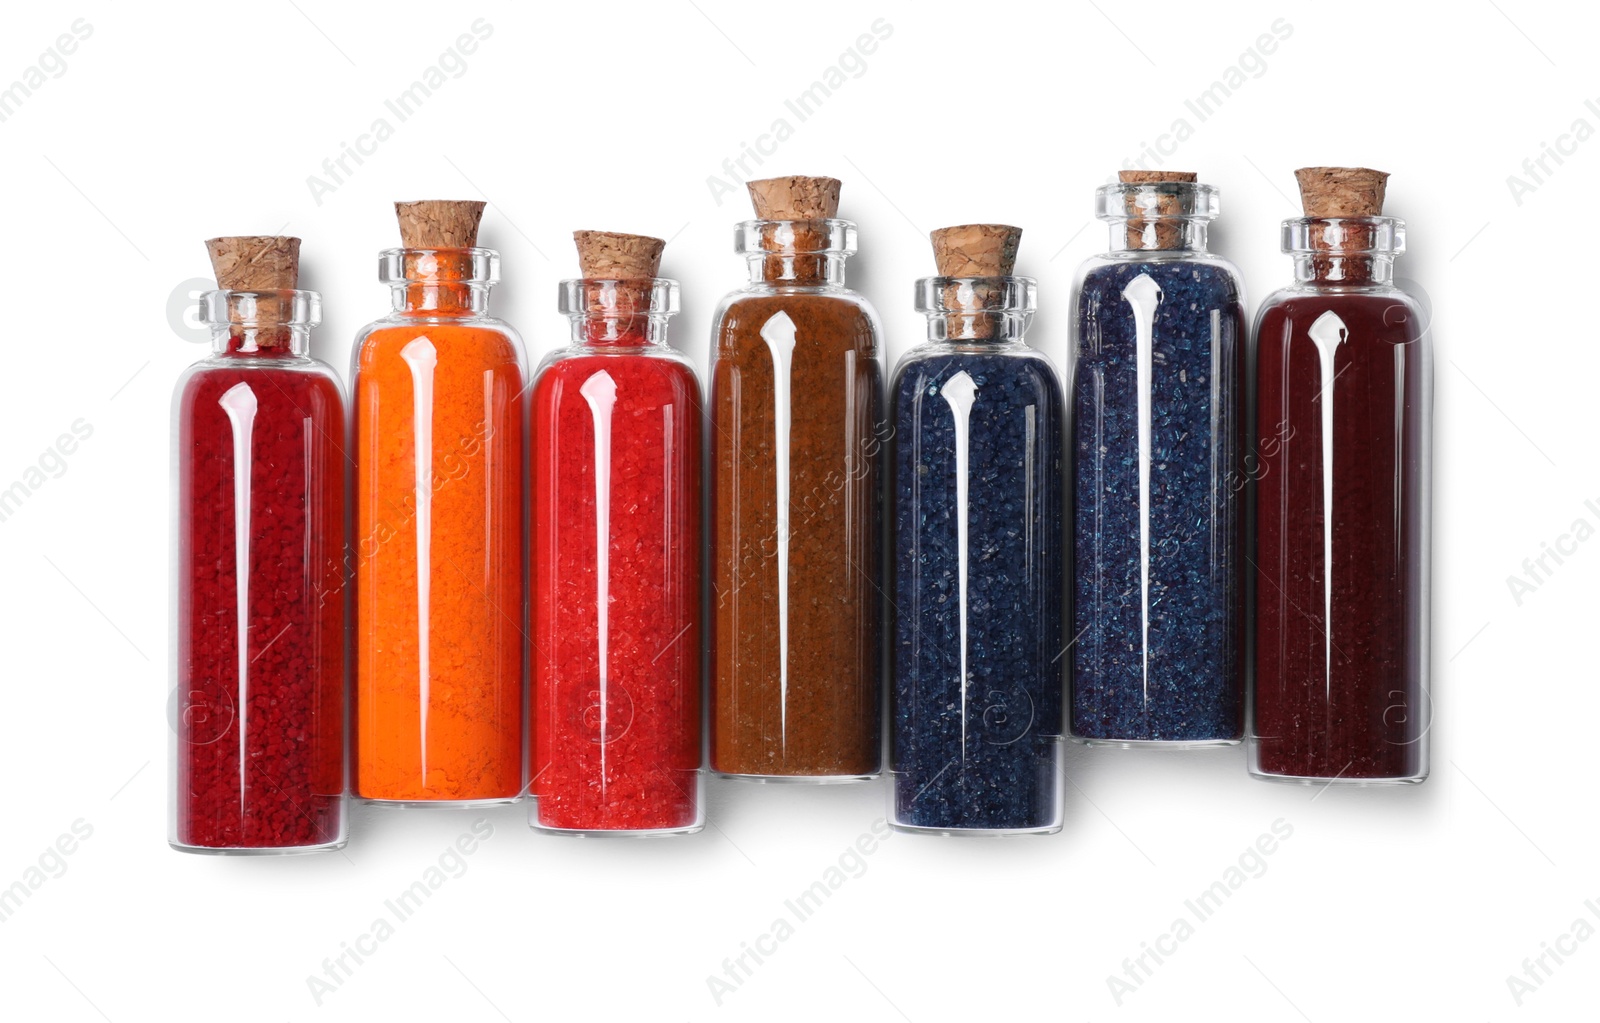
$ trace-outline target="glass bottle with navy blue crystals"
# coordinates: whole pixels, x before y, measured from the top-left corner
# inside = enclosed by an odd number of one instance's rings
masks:
[[[928,340],[905,354],[893,386],[893,635],[891,703],[891,823],[899,830],[956,834],[1051,833],[1061,828],[1063,555],[1062,440],[1064,401],[1057,374],[1047,358],[1023,340],[1036,306],[1036,281],[1011,275],[1021,230],[1001,225],[968,225],[932,232],[941,276],[918,281],[915,306],[928,318]]]
[[[1218,191],[1184,173],[1131,171],[1097,190],[1098,218],[1111,224],[1113,250],[1084,263],[1075,290],[1071,489],[1074,526],[1071,735],[1089,743],[1174,746],[1233,745],[1242,739],[1244,686],[1242,553],[1248,461],[1241,456],[1245,423],[1243,287],[1237,269],[1206,250],[1206,226],[1218,213]]]

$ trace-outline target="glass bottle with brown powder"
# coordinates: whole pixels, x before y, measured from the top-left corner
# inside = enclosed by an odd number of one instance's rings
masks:
[[[712,384],[712,609],[711,766],[720,773],[755,777],[844,780],[874,776],[880,770],[880,460],[884,432],[878,318],[868,302],[843,286],[843,262],[855,250],[855,226],[836,216],[840,183],[833,178],[785,177],[748,183],[758,219],[738,225],[737,246],[750,263],[752,283],[725,298],[714,320]]]

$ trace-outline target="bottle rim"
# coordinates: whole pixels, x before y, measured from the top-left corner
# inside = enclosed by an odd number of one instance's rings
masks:
[[[314,291],[290,289],[242,290],[218,289],[202,293],[199,298],[199,318],[202,323],[214,326],[232,326],[255,327],[264,326],[313,327],[321,323],[320,293]]]
[[[1020,276],[953,277],[935,276],[916,280],[914,306],[917,312],[930,316],[996,313],[1033,313],[1037,307],[1037,279]]]
[[[1380,216],[1358,217],[1310,217],[1288,218],[1282,222],[1281,249],[1284,253],[1296,255],[1397,255],[1405,251],[1405,222],[1399,218]]]
[[[420,284],[437,285],[494,286],[499,280],[499,254],[497,250],[481,247],[456,248],[393,248],[379,251],[379,279],[383,283],[395,286]]]
[[[846,256],[854,253],[857,247],[856,224],[852,221],[834,218],[810,220],[750,220],[737,224],[735,230],[735,250],[749,257],[764,257],[790,255],[827,255]]]
[[[679,312],[679,284],[675,279],[658,278],[614,279],[606,278],[578,278],[559,281],[558,288],[559,311],[573,319],[605,318],[622,318],[643,315],[665,318]]]
[[[1096,191],[1096,217],[1102,221],[1115,222],[1130,220],[1168,220],[1209,221],[1220,215],[1220,189],[1207,184],[1196,182],[1157,182],[1129,183],[1117,182],[1100,186]]]

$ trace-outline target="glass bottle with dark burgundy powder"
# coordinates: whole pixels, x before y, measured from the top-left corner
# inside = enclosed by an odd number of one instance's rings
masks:
[[[941,229],[932,235],[940,276],[918,281],[917,308],[928,317],[928,339],[903,357],[893,384],[893,617],[891,709],[891,821],[897,829],[953,834],[1047,833],[1061,828],[1063,534],[1061,477],[1064,400],[1051,362],[1023,340],[1035,307],[1035,281],[1011,275],[1021,231],[1005,225],[977,224]]]
[[[583,278],[562,282],[561,309],[572,320],[572,343],[546,358],[537,375],[533,403],[533,485],[532,601],[534,758],[532,823],[543,830],[572,833],[660,834],[698,830],[703,822],[698,792],[701,759],[700,514],[701,400],[693,366],[667,345],[667,319],[677,311],[677,283],[657,277],[663,241],[643,236],[581,230],[575,234]]]
[[[832,178],[786,177],[748,183],[758,219],[739,225],[736,242],[751,267],[752,283],[724,299],[714,320],[711,398],[712,580],[711,766],[720,773],[774,779],[844,780],[871,777],[880,771],[880,458],[887,428],[881,419],[882,381],[878,319],[866,299],[844,287],[844,261],[855,249],[855,226],[836,217],[840,183]]]
[[[1071,730],[1086,743],[1170,747],[1237,745],[1244,735],[1244,479],[1240,454],[1245,428],[1243,286],[1237,269],[1207,250],[1207,227],[1218,214],[1218,191],[1187,172],[1126,171],[1097,191],[1097,215],[1111,226],[1112,250],[1083,264],[1075,291],[1074,462],[1071,485],[1075,525]]]
[[[345,424],[343,391],[332,369],[309,356],[309,331],[320,319],[318,294],[297,289],[299,238],[253,236],[216,238],[207,242],[220,288],[201,297],[202,319],[212,327],[213,353],[185,373],[176,386],[174,407],[175,555],[173,775],[169,841],[179,851],[261,855],[336,848],[345,844]]]
[[[1261,461],[1256,490],[1256,612],[1251,771],[1257,776],[1337,783],[1421,782],[1428,773],[1428,546],[1432,347],[1419,305],[1391,282],[1393,260],[1404,248],[1404,224],[1382,214],[1387,174],[1366,169],[1319,167],[1297,171],[1306,216],[1283,222],[1283,247],[1294,259],[1296,283],[1268,297],[1256,326],[1256,448]]]

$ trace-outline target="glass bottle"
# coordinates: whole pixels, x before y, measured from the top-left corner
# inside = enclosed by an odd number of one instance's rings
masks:
[[[887,428],[881,420],[882,384],[878,317],[864,298],[844,287],[844,262],[855,249],[855,225],[835,218],[839,183],[832,179],[798,178],[749,183],[762,219],[739,225],[736,245],[749,263],[752,283],[724,298],[714,318],[711,397],[712,589],[711,765],[721,774],[842,781],[874,776],[880,771],[880,451]],[[787,184],[802,198],[788,205],[772,197]]]
[[[891,389],[894,422],[892,496],[894,630],[890,694],[892,823],[898,829],[955,833],[1053,832],[1061,828],[1063,550],[1062,463],[1063,395],[1054,367],[1024,339],[1036,305],[1036,281],[1009,275],[1009,259],[977,276],[939,276],[918,281],[915,307],[928,318],[928,339],[903,356]]]
[[[212,332],[212,354],[184,372],[175,389],[173,434],[175,489],[173,779],[169,842],[182,851],[237,854],[297,852],[341,847],[346,842],[344,752],[345,503],[344,396],[335,372],[309,355],[309,329],[321,320],[317,293],[294,289],[298,238],[215,238],[210,245],[223,287],[201,296],[201,316]],[[259,269],[276,261],[278,273],[230,288],[234,257]]]
[[[1420,306],[1392,282],[1393,259],[1404,250],[1404,222],[1380,215],[1385,175],[1364,169],[1310,168],[1298,172],[1310,215],[1283,222],[1283,250],[1293,256],[1295,283],[1268,296],[1258,315],[1256,330],[1256,444],[1262,461],[1256,487],[1256,554],[1255,668],[1250,769],[1256,776],[1359,783],[1421,782],[1428,773],[1428,541],[1432,354]],[[1366,202],[1329,205],[1316,199],[1316,189],[1328,182],[1354,182],[1365,188]]]
[[[1206,225],[1218,214],[1218,192],[1187,174],[1133,171],[1097,190],[1098,217],[1111,225],[1111,251],[1084,263],[1075,289],[1072,495],[1075,536],[1071,734],[1082,741],[1122,745],[1205,746],[1237,744],[1244,733],[1244,593],[1241,567],[1245,518],[1241,449],[1245,426],[1243,287],[1234,266],[1206,250]]]
[[[701,399],[692,364],[667,344],[667,321],[678,309],[678,283],[655,277],[654,263],[626,279],[585,278],[561,283],[561,310],[572,321],[571,343],[547,357],[537,373],[533,402],[533,796],[532,824],[548,831],[658,833],[696,831],[703,825],[699,788],[701,756],[700,515]],[[658,260],[661,242],[632,236],[606,236],[651,243]],[[579,232],[581,247],[597,232]]]
[[[521,339],[509,325],[487,315],[488,292],[498,279],[498,253],[475,245],[476,213],[465,228],[424,247],[410,227],[407,247],[380,253],[380,277],[392,290],[394,311],[359,332],[354,352],[355,548],[357,591],[355,794],[382,802],[479,804],[513,801],[523,789],[524,487],[525,363]],[[481,204],[433,203],[401,206],[402,222],[415,206],[432,207],[426,222],[449,224],[461,207]]]

